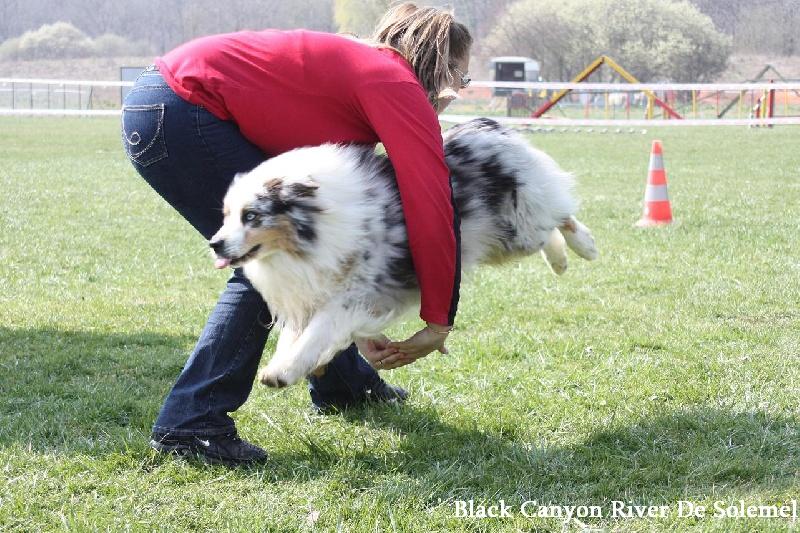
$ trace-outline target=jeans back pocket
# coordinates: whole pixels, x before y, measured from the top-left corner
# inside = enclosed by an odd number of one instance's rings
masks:
[[[142,166],[147,166],[167,157],[167,150],[164,135],[163,127],[165,108],[164,103],[144,105],[124,105],[122,109],[122,140],[127,154],[131,161]]]

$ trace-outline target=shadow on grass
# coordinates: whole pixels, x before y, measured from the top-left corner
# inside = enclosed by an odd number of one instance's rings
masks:
[[[440,499],[475,498],[534,498],[543,501],[587,503],[587,498],[608,499],[647,498],[647,502],[672,501],[714,487],[739,486],[754,490],[761,486],[774,490],[791,482],[798,470],[800,451],[800,426],[797,419],[758,412],[735,412],[718,409],[685,408],[631,422],[620,423],[574,438],[560,434],[542,434],[531,441],[536,430],[479,428],[473,420],[462,420],[460,427],[442,420],[436,409],[407,405],[401,408],[385,406],[347,411],[339,415],[348,423],[364,425],[399,436],[391,450],[343,450],[329,446],[313,432],[286,435],[303,441],[300,451],[272,453],[272,460],[264,468],[240,470],[236,475],[298,481],[330,475],[345,476],[349,486],[369,487],[379,479],[414,478],[413,492],[434,504]],[[100,457],[110,453],[145,453],[150,426],[163,398],[179,372],[194,338],[151,333],[123,334],[0,328],[0,446]]]
[[[93,455],[126,448],[132,434],[146,435],[163,398],[180,372],[188,351],[195,339],[188,336],[174,336],[148,332],[125,334],[47,329],[15,329],[0,327],[0,447],[16,443],[26,448],[41,450],[77,451]]]
[[[796,418],[771,416],[757,412],[736,413],[717,409],[686,409],[640,420],[632,424],[619,424],[592,433],[569,444],[561,444],[563,436],[554,435],[550,445],[546,436],[536,443],[526,442],[519,431],[496,431],[457,427],[442,421],[434,409],[406,406],[350,410],[340,414],[348,421],[402,434],[400,447],[387,453],[355,452],[349,476],[354,486],[369,486],[373,480],[399,473],[417,479],[413,491],[433,504],[453,499],[483,498],[495,501],[499,498],[522,501],[526,499],[581,504],[590,501],[641,499],[646,502],[675,501],[696,494],[703,496],[712,488],[743,487],[748,490],[767,489],[772,492],[792,483],[800,466],[800,425]],[[275,461],[288,468],[293,463],[313,463],[322,470],[335,467],[343,458],[311,445],[307,455],[274,457]]]

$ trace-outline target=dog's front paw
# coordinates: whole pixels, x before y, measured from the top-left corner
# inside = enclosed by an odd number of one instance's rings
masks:
[[[259,372],[258,377],[259,381],[264,385],[274,388],[282,388],[290,384],[285,380],[285,379],[269,369],[269,367],[263,369]]]
[[[269,364],[258,373],[258,378],[261,383],[267,386],[275,388],[282,388],[294,384],[304,377],[305,373],[294,367],[281,367],[281,365]]]

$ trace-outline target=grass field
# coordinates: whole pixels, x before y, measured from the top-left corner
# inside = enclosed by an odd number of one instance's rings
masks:
[[[580,530],[582,525],[621,531],[683,530],[728,531],[797,529],[797,522],[786,518],[719,519],[678,517],[679,499],[711,507],[714,503],[781,504],[800,497],[800,158],[798,129],[673,129],[633,135],[559,133],[535,135],[530,139],[578,176],[582,218],[593,230],[602,253],[598,263],[573,260],[565,277],[555,278],[537,256],[512,266],[482,269],[463,284],[461,309],[448,356],[437,355],[385,376],[413,393],[406,407],[374,407],[326,417],[312,414],[304,386],[275,391],[257,385],[248,403],[235,415],[240,434],[269,450],[272,462],[262,468],[230,470],[156,456],[147,446],[150,425],[225,282],[225,274],[213,269],[204,242],[139,180],[123,155],[115,120],[3,118],[0,127],[0,530],[209,530],[477,531]],[[662,229],[636,230],[652,138],[662,138],[676,224]],[[524,517],[517,509],[527,499],[557,505],[598,505],[605,516],[571,521]],[[454,501],[472,499],[481,504],[505,503],[518,507],[511,518],[457,519]],[[670,507],[665,519],[611,517],[613,500]],[[414,322],[390,332],[398,338],[414,330]]]

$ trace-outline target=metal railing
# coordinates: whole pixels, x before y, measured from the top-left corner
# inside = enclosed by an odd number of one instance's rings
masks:
[[[489,116],[506,124],[542,127],[572,127],[709,126],[767,126],[800,124],[800,83],[734,83],[712,84],[688,83],[591,83],[474,81],[440,118],[444,122],[462,122],[478,116]],[[0,78],[0,115],[29,115],[102,116],[119,114],[124,89],[132,86],[134,82],[27,78]],[[656,94],[677,109],[679,116],[654,113],[651,108],[645,113],[647,94]],[[561,91],[572,92],[540,118],[531,117],[536,106]],[[767,94],[771,95],[769,114],[754,112],[755,107]],[[507,96],[495,96],[498,89],[506,90]]]

